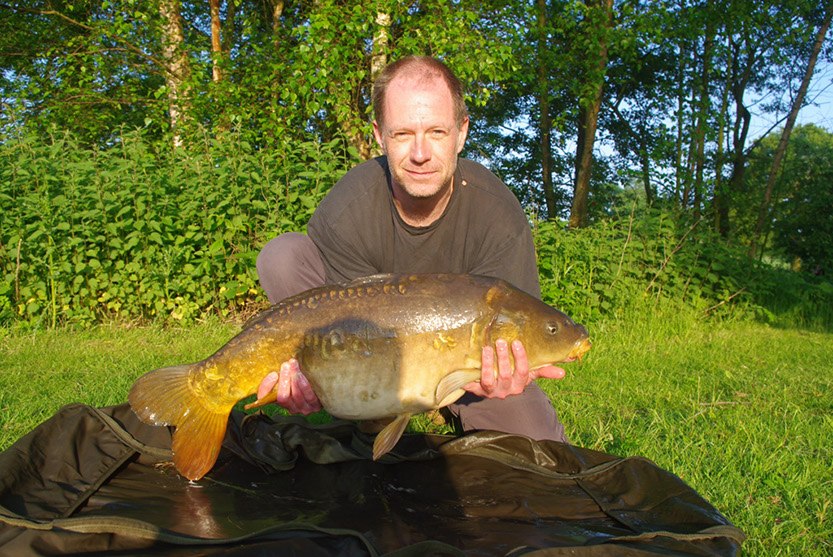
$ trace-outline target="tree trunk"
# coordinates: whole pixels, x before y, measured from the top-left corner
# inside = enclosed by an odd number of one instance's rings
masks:
[[[218,82],[222,79],[220,63],[222,52],[220,9],[219,0],[209,0],[210,8],[211,30],[212,73],[212,78],[214,82]],[[231,3],[235,0],[227,0]]]
[[[713,199],[714,221],[714,228],[722,237],[727,238],[728,234],[729,199],[727,187],[723,179],[723,170],[725,159],[724,141],[725,141],[729,94],[731,86],[731,77],[727,74],[722,93],[720,109],[717,120],[717,148],[715,158],[715,178]]]
[[[588,201],[593,159],[593,150],[603,89],[604,81],[608,59],[607,40],[609,31],[612,26],[612,0],[598,0],[598,8],[602,10],[603,19],[599,29],[594,30],[598,35],[598,51],[597,66],[593,72],[594,76],[593,92],[586,100],[587,104],[581,108],[578,135],[574,194],[569,224],[574,228],[582,228],[587,226],[588,220]]]
[[[732,154],[731,158],[732,170],[726,190],[717,201],[718,221],[718,231],[724,237],[728,237],[731,230],[731,224],[729,214],[729,199],[733,192],[739,191],[743,185],[747,159],[747,155],[745,146],[751,121],[751,114],[744,102],[745,90],[751,78],[751,71],[754,65],[754,54],[749,50],[744,67],[741,71],[740,57],[741,53],[741,48],[733,39],[730,45],[732,53],[731,68],[731,92],[735,105],[736,119],[733,126],[732,149]]]
[[[690,91],[691,97],[688,104],[692,107],[690,115],[689,129],[694,130],[690,135],[684,161],[682,168],[682,183],[683,187],[680,202],[680,208],[683,212],[688,209],[692,195],[696,156],[695,156],[697,141],[696,132],[697,112],[697,87],[693,84]],[[692,63],[693,71],[696,71],[696,59]],[[695,58],[696,54],[692,54]]]
[[[675,179],[674,198],[676,203],[682,203],[683,189],[682,181],[683,177],[683,125],[685,102],[685,78],[688,52],[685,43],[681,41],[679,48],[680,54],[678,58],[679,62],[677,83],[678,87],[676,121],[675,158]]]
[[[270,16],[273,34],[273,44],[277,49],[280,45],[281,38],[280,34],[281,24],[281,19],[285,4],[284,0],[271,0],[271,11]],[[228,1],[233,2],[233,0]]]
[[[546,203],[548,219],[556,219],[558,209],[552,179],[551,126],[549,94],[548,63],[545,55],[548,51],[546,21],[547,0],[537,0],[536,4],[538,33],[538,45],[537,49],[538,55],[538,97],[540,114],[539,123],[539,132],[542,162],[542,186]]]
[[[376,27],[374,32],[370,60],[370,74],[371,84],[388,63],[388,51],[390,28],[392,23],[390,13],[378,11],[375,20]],[[363,116],[360,106],[355,105],[356,100],[351,100],[352,110],[349,112],[357,117],[353,120],[339,119],[338,123],[349,144],[355,148],[362,160],[368,160],[381,154],[379,147],[356,126],[356,121],[361,120]]]
[[[227,0],[226,7],[226,18],[222,33],[222,49],[225,55],[229,54],[235,41],[236,33],[236,28],[235,24],[236,18],[236,8],[234,0]]]
[[[166,66],[164,69],[165,73],[167,96],[172,135],[173,147],[183,147],[182,133],[184,125],[188,118],[187,82],[190,76],[190,67],[185,48],[183,28],[179,0],[161,0],[159,10],[162,20],[163,46],[162,58]]]
[[[646,203],[648,206],[652,206],[654,202],[655,196],[650,176],[650,162],[649,151],[644,139],[642,139],[640,145],[639,157],[641,165],[642,180],[646,197]]]
[[[769,174],[763,200],[761,204],[749,251],[750,258],[754,259],[758,254],[759,243],[765,227],[769,224],[770,205],[773,191],[780,167],[790,135],[799,111],[801,107],[814,72],[815,64],[833,15],[833,1],[830,1],[827,6],[825,16],[817,34],[811,52],[805,73],[785,125],[778,145],[774,154],[773,162]]]
[[[710,60],[715,31],[713,22],[710,17],[706,26],[706,34],[704,40],[701,81],[700,86],[700,98],[698,104],[698,113],[695,131],[696,148],[695,153],[695,166],[693,190],[693,220],[698,221],[701,215],[701,206],[704,187],[703,182],[703,173],[705,164],[706,122],[710,105],[709,98]]]
[[[388,50],[389,38],[388,34],[391,23],[391,19],[390,14],[381,11],[377,13],[375,21],[376,27],[376,32],[374,33],[371,60],[371,83],[375,81],[376,77],[378,76],[388,63]]]

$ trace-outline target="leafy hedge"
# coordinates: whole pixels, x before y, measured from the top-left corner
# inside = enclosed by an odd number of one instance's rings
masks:
[[[823,277],[797,273],[749,260],[742,246],[728,248],[725,239],[706,228],[703,222],[693,223],[670,209],[646,209],[642,214],[608,219],[585,229],[568,231],[558,222],[536,222],[535,230],[543,298],[558,307],[569,308],[577,319],[588,323],[609,315],[621,317],[633,312],[675,312],[687,308],[706,318],[731,319],[756,319],[784,325],[833,329],[833,285]]]
[[[140,131],[121,133],[107,149],[86,148],[67,133],[55,133],[46,141],[29,136],[7,139],[0,147],[0,325],[14,321],[20,327],[155,318],[182,320],[212,312],[223,316],[267,303],[256,282],[255,256],[264,243],[280,232],[302,229],[325,192],[355,160],[340,143],[321,144],[310,142],[269,151],[254,149],[235,133],[205,140],[201,153],[157,149]],[[743,253],[729,249],[721,238],[669,210],[651,209],[638,214],[605,220],[587,229],[566,231],[561,223],[533,220],[544,299],[586,323],[635,311],[674,312],[686,307],[707,318],[759,318],[772,322],[779,318],[795,325],[833,328],[833,286],[821,278],[784,271],[749,261]]]
[[[352,161],[341,143],[286,145],[281,150],[257,151],[232,133],[220,138],[206,138],[201,153],[154,149],[140,131],[122,133],[107,150],[84,148],[69,133],[53,134],[47,142],[28,135],[0,145],[0,320],[18,319],[49,324],[156,317],[187,318],[209,310],[226,315],[253,301],[265,301],[258,288],[254,263],[258,249],[269,239],[282,231],[301,230],[324,194]]]

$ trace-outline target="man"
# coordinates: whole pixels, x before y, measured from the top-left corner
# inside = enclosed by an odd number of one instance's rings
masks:
[[[308,235],[285,233],[267,244],[257,259],[260,282],[272,303],[312,287],[385,272],[406,273],[468,273],[502,278],[534,296],[541,297],[534,248],[529,226],[521,206],[510,190],[482,165],[457,157],[464,145],[469,123],[459,79],[442,63],[429,57],[410,56],[388,66],[373,85],[374,134],[385,156],[361,164],[346,174],[323,200],[307,226]],[[537,377],[562,378],[565,370],[551,365],[531,372],[523,346],[517,340],[510,346],[500,338],[493,347],[483,348],[481,381],[466,385],[467,394],[447,408],[461,421],[464,431],[488,429],[525,435],[534,439],[568,442],[564,429],[544,392],[533,382]],[[258,391],[258,399],[275,389],[278,403],[294,413],[310,414],[322,408],[295,359],[265,377]],[[510,361],[510,349],[515,362],[514,371]]]

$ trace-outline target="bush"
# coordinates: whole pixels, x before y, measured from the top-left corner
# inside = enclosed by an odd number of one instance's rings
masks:
[[[14,137],[0,144],[0,327],[12,322],[27,326],[157,318],[185,321],[209,312],[222,316],[264,307],[267,303],[257,284],[255,257],[263,244],[278,233],[302,229],[326,192],[354,161],[339,141],[324,144],[309,142],[276,150],[255,149],[234,131],[217,137],[206,136],[201,152],[155,148],[142,130],[121,133],[107,150],[85,148],[69,133],[53,133],[47,141],[31,136]],[[733,319],[752,318],[807,327],[833,327],[833,287],[821,277],[800,274],[749,261],[744,253],[730,248],[702,224],[692,226],[672,211],[651,209],[638,216],[606,219],[586,229],[568,230],[559,222],[533,220],[543,298],[587,325],[608,316],[618,318],[637,312],[672,312],[686,306],[705,318]]]
[[[128,319],[157,317],[184,319],[209,310],[225,315],[246,305],[265,301],[257,285],[254,259],[262,244],[283,231],[302,230],[321,198],[352,162],[341,142],[300,144],[273,151],[257,151],[233,132],[217,138],[206,137],[202,152],[158,150],[144,139],[142,130],[122,133],[107,151],[82,147],[69,133],[54,133],[47,142],[30,135],[7,140],[0,148],[0,319],[9,320],[9,313],[33,323],[85,323],[113,318]]]
[[[777,269],[765,264],[750,261],[741,249],[727,247],[725,240],[700,224],[692,225],[669,210],[653,209],[638,217],[612,218],[585,229],[567,230],[562,223],[535,222],[535,237],[542,291],[545,300],[585,323],[591,323],[606,316],[621,317],[632,312],[672,311],[686,307],[696,310],[703,318],[736,319],[752,318],[796,326],[830,329],[833,325],[833,286],[819,277]]]

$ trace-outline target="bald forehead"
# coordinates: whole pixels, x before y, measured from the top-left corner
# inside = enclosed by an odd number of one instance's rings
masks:
[[[453,99],[451,92],[442,76],[428,76],[419,73],[408,75],[404,74],[396,77],[390,82],[386,95],[387,99],[384,106],[382,127],[389,130],[398,126],[405,126],[410,119],[419,115],[419,120],[424,122],[430,120],[435,125],[447,120],[452,127],[457,124],[455,117]]]
[[[426,67],[405,68],[393,78],[390,83],[390,87],[432,89],[442,90],[450,96],[451,92],[446,82],[441,74]]]

